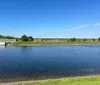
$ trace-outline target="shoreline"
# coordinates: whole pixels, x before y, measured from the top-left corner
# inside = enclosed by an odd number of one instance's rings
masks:
[[[8,46],[73,46],[84,45],[82,46],[87,45],[100,45],[100,44],[99,40],[98,42],[77,42],[79,41],[71,42],[48,42],[45,41],[41,42],[19,42],[9,43]]]
[[[60,78],[50,79],[37,80],[32,80],[20,81],[14,82],[4,83],[0,83],[0,85],[14,85],[15,83],[15,85],[19,84],[28,83],[34,83],[41,82],[50,81],[63,80],[68,80],[77,79],[81,79],[88,78],[86,79],[91,78],[100,78],[100,75],[88,75],[86,76],[81,76],[69,77]]]
[[[15,45],[11,44],[7,46],[85,46],[92,45],[90,46],[96,45],[100,45],[100,44],[21,44]]]

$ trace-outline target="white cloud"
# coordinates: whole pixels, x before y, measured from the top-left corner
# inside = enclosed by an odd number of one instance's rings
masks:
[[[100,23],[96,23],[94,24],[90,24],[80,25],[70,29],[70,31],[72,31],[83,28],[91,26],[94,27],[100,26]]]
[[[93,26],[100,26],[100,23],[95,23],[97,24],[93,24]]]
[[[80,25],[70,29],[70,31],[76,30],[81,28],[88,27],[90,25],[88,24],[84,25]]]

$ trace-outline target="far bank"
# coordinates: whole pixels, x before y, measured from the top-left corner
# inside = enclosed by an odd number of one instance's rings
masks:
[[[15,42],[8,44],[11,46],[45,46],[50,45],[50,46],[54,45],[52,46],[57,45],[100,45],[100,42],[98,41],[94,41],[84,42],[86,41],[78,42],[80,41],[67,42],[68,41],[60,42],[61,41],[54,42],[40,41],[34,41],[28,42],[30,41],[26,42],[20,41],[22,42]]]

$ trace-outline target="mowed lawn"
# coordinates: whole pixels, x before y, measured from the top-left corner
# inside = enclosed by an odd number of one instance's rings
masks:
[[[29,82],[24,82],[26,83],[22,82],[24,83],[14,84],[9,84],[12,85],[100,85],[100,76],[93,76],[95,77],[91,76],[93,77],[87,77],[73,78],[59,79],[52,80],[48,80],[33,82],[31,80],[30,84]]]

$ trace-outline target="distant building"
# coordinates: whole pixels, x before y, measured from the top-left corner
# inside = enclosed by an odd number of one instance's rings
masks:
[[[0,39],[0,46],[5,46],[9,43],[14,42],[16,42],[16,39]]]
[[[4,42],[0,42],[0,46],[5,46],[7,44]]]
[[[0,39],[0,42],[7,42],[5,43],[12,42],[16,42],[16,39]]]

